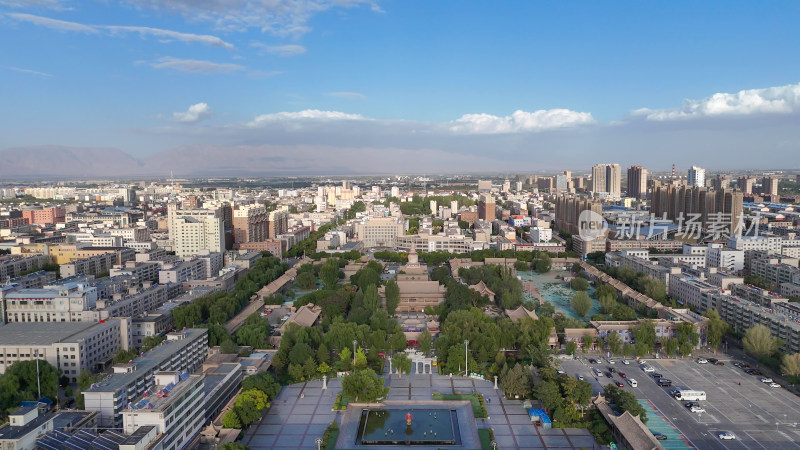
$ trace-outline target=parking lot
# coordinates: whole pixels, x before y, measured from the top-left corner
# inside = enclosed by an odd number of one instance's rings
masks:
[[[604,386],[612,382],[623,382],[624,389],[644,400],[674,428],[688,445],[700,449],[712,448],[745,449],[800,449],[800,427],[800,398],[781,388],[770,388],[767,384],[759,382],[759,377],[745,374],[741,369],[734,367],[728,358],[719,358],[726,365],[699,364],[691,360],[655,360],[647,362],[656,371],[673,382],[673,387],[661,388],[650,375],[642,371],[639,365],[632,361],[630,365],[623,365],[620,359],[615,358],[616,364],[610,365],[604,358],[596,364],[589,364],[587,359],[561,361],[561,368],[570,376],[583,375],[587,381],[591,381],[595,393],[601,392]],[[707,400],[699,402],[706,412],[692,413],[679,402],[670,396],[667,391],[676,388],[687,388],[706,391]],[[591,371],[593,366],[607,373],[609,366],[617,369],[612,380],[601,374],[598,383]],[[722,441],[717,435],[724,431],[733,432],[738,439]],[[638,388],[632,388],[620,375],[619,371],[637,380]],[[668,441],[662,441],[668,448],[673,446]]]

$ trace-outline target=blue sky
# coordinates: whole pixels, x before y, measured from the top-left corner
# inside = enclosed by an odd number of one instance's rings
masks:
[[[798,57],[800,2],[583,2],[505,2],[309,0],[130,0],[126,1],[0,0],[0,120],[3,124],[0,149],[50,144],[80,147],[114,147],[141,158],[180,146],[213,145],[220,150],[243,146],[290,150],[294,146],[323,146],[321,164],[330,149],[377,151],[431,150],[465,158],[453,170],[474,170],[487,167],[481,156],[494,151],[499,156],[525,154],[526,164],[556,167],[601,153],[625,164],[641,163],[665,169],[676,157],[648,153],[677,148],[706,165],[728,161],[734,168],[781,164],[800,151],[800,61]],[[752,150],[759,150],[762,158],[752,162]]]

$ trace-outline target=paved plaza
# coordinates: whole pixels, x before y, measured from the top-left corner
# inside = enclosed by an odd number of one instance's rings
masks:
[[[434,374],[410,374],[400,378],[394,374],[388,381],[391,388],[386,400],[431,400],[434,392],[445,394],[478,392],[484,395],[489,415],[488,419],[475,419],[478,428],[492,428],[500,449],[557,449],[600,448],[586,429],[543,429],[534,427],[520,401],[504,399],[500,390],[494,390],[492,382],[456,376],[452,377]],[[334,379],[328,381],[328,390],[322,391],[322,380],[317,380],[284,387],[260,421],[255,423],[246,431],[242,443],[253,449],[316,449],[315,439],[321,437],[326,427],[335,419],[341,423],[342,411],[337,413],[331,410],[336,396],[341,390],[340,380]]]

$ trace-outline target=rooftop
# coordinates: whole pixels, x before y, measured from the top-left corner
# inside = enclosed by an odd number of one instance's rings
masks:
[[[36,346],[49,345],[53,343],[64,342],[70,342],[77,338],[72,336],[85,333],[94,328],[98,329],[107,327],[106,323],[69,322],[59,323],[55,326],[51,323],[27,323],[8,323],[0,328],[0,346]]]
[[[135,358],[131,363],[136,366],[136,370],[130,373],[120,373],[110,375],[90,388],[87,392],[115,392],[120,389],[125,387],[138,376],[158,367],[162,362],[193,342],[197,338],[207,333],[207,329],[185,329],[186,338],[177,340],[166,340],[146,353],[141,357]],[[1,330],[6,327],[0,327]]]

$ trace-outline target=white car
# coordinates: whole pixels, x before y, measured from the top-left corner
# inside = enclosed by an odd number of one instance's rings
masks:
[[[698,358],[697,361],[698,364],[707,364],[708,362],[709,361],[704,358]]]
[[[693,413],[703,413],[706,411],[703,407],[699,406],[693,406],[689,409]]]
[[[653,367],[649,366],[642,366],[642,370],[647,373],[651,373],[655,372],[655,369]]]
[[[783,387],[779,384],[774,382],[770,382],[772,383],[769,383],[769,387],[774,388],[779,388]]]
[[[564,370],[560,369],[558,369],[557,372],[559,375],[563,375],[567,373]]]
[[[614,364],[616,363],[615,360],[611,359],[608,359],[608,363],[613,365]]]
[[[736,436],[733,433],[725,431],[718,434],[719,439],[724,440],[736,440]]]
[[[580,374],[578,374],[577,377],[578,380],[584,380],[584,376]]]
[[[630,361],[626,359],[623,359],[622,362],[624,365],[629,365],[630,363]]]
[[[638,364],[641,365],[645,365],[647,362],[645,360],[641,359],[639,361],[638,359]]]
[[[763,383],[771,383],[774,381],[771,378],[767,377],[763,377],[758,380],[762,382]]]

